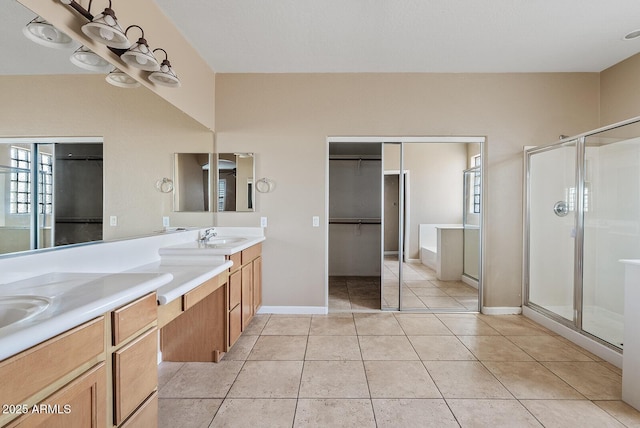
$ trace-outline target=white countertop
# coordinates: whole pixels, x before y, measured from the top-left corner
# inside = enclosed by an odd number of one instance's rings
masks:
[[[45,341],[61,333],[119,307],[155,290],[173,279],[172,274],[164,273],[51,273],[0,286],[0,297],[21,296],[32,296],[43,297],[51,301],[47,309],[35,316],[0,328],[0,360],[4,359]]]
[[[234,264],[230,261],[225,261],[223,257],[219,259],[209,257],[208,263],[188,265],[164,265],[161,261],[139,267],[130,272],[143,272],[160,274],[165,273],[171,274],[173,279],[157,289],[157,300],[160,305],[164,305],[180,297],[204,282],[214,277],[229,268]]]
[[[27,255],[0,262],[0,310],[0,361],[154,291],[160,304],[168,303],[229,268],[234,263],[225,260],[225,256],[238,252],[265,240],[262,228],[242,227],[216,228],[218,243],[222,238],[229,241],[219,245],[214,243],[202,244],[197,239],[199,232],[195,230],[69,249]],[[35,301],[42,302],[47,308],[30,317],[1,327],[20,311],[19,306],[23,300],[28,305]]]
[[[213,256],[230,255],[248,248],[265,240],[265,236],[242,236],[224,235],[213,238],[207,242],[194,241],[165,247],[159,249],[159,253],[164,260],[170,260],[174,261],[173,257],[176,256],[180,257],[185,256]],[[218,244],[217,240],[228,240],[233,242]]]

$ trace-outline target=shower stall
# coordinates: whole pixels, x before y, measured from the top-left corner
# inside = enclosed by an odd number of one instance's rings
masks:
[[[551,145],[533,148],[525,151],[525,211],[524,298],[525,310],[530,309],[612,349],[621,351],[623,347],[624,305],[624,267],[620,259],[640,259],[640,117],[565,139]]]

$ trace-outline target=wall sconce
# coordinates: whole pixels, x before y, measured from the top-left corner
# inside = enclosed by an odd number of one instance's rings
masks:
[[[138,41],[134,44],[125,52],[121,55],[121,59],[130,66],[147,71],[156,71],[160,70],[160,65],[150,49],[146,40],[144,37],[144,31],[139,25],[130,25],[125,31],[125,36],[132,27],[139,28],[142,34]]]
[[[84,46],[81,46],[71,55],[70,60],[72,63],[80,68],[90,71],[101,72],[108,72],[112,67],[110,63],[89,49]]]
[[[177,76],[173,70],[169,61],[167,52],[164,49],[158,48],[153,50],[153,52],[160,50],[165,53],[165,58],[161,63],[159,71],[152,72],[148,77],[151,82],[164,86],[171,87],[180,87],[181,83]]]
[[[105,8],[103,12],[95,17],[88,23],[82,26],[82,32],[92,39],[105,45],[113,48],[128,49],[131,45],[126,35],[118,23],[115,13],[111,7],[111,0],[109,0],[109,7]],[[89,3],[89,11],[91,6],[91,0]]]
[[[111,85],[123,88],[135,88],[140,86],[140,83],[133,78],[127,74],[116,68],[114,68],[106,77],[106,81]]]
[[[73,44],[72,39],[67,35],[56,28],[51,24],[39,16],[28,23],[23,29],[23,33],[27,38],[40,45],[51,48],[62,49],[71,47]]]

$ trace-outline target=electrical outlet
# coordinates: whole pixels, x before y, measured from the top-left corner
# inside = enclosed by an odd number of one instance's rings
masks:
[[[170,218],[168,216],[164,216],[163,215],[162,220],[163,227],[167,228],[170,227]]]
[[[261,217],[260,219],[260,223],[261,227],[267,227],[268,222],[267,221],[267,217]]]
[[[114,216],[110,216],[110,226],[117,226],[118,222],[117,216],[113,215]]]
[[[313,227],[319,227],[320,223],[320,221],[319,216],[313,216],[312,219],[312,223]]]

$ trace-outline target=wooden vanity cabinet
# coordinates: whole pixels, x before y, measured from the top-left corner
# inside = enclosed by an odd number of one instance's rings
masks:
[[[228,333],[228,347],[230,348],[235,342],[248,325],[253,317],[257,312],[262,303],[262,277],[261,270],[262,266],[261,251],[261,244],[257,244],[239,252],[226,257],[235,263],[230,269],[229,288],[229,295],[235,298],[229,300],[229,305],[227,309],[229,330]],[[238,290],[241,292],[238,300]]]

